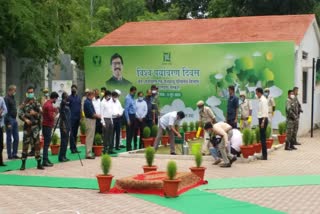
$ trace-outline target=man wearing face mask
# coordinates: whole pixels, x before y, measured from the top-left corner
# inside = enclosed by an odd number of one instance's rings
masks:
[[[298,99],[298,89],[299,91],[298,87],[294,87],[293,90],[294,95],[294,99],[293,99],[295,107],[295,111],[297,115],[297,119],[295,121],[293,130],[294,136],[293,135],[294,143],[292,144],[297,145],[301,145],[301,143],[297,142],[297,135],[299,127],[299,124],[300,114],[304,112],[303,111],[301,107],[301,105]]]
[[[298,118],[298,115],[296,111],[295,101],[294,100],[295,98],[293,90],[289,90],[288,93],[288,98],[286,104],[287,128],[286,132],[287,134],[285,146],[285,150],[291,151],[292,150],[296,150],[296,147],[294,147],[295,140],[294,139],[294,134],[295,122]]]
[[[265,88],[264,91],[264,95],[267,99],[268,103],[268,122],[270,125],[272,127],[272,120],[275,110],[275,106],[276,106],[274,98],[270,95],[270,90],[269,88]],[[271,128],[271,135],[273,129]]]
[[[152,102],[154,111],[153,120],[153,124],[158,124],[158,118],[160,115],[160,101],[158,91],[158,87],[156,85],[152,85],[151,87],[152,97]]]
[[[101,119],[103,134],[103,138],[104,148],[103,153],[114,154],[116,153],[113,150],[114,143],[113,138],[113,128],[114,130],[113,120],[112,116],[114,115],[114,107],[112,97],[111,99],[112,94],[110,91],[106,91],[104,99],[101,102]]]
[[[69,139],[70,135],[71,127],[71,114],[69,106],[69,103],[67,102],[68,94],[65,92],[63,92],[62,95],[62,100],[60,104],[60,119],[59,124],[61,140],[59,153],[58,158],[59,162],[66,162],[70,160],[66,157],[66,152]]]
[[[116,150],[120,150],[120,148],[125,148],[125,146],[121,145],[120,144],[120,139],[121,125],[123,113],[124,109],[123,109],[121,104],[118,98],[119,98],[120,92],[119,90],[116,90],[112,92],[112,103],[113,109],[114,111],[112,116],[113,122],[114,127],[112,136],[114,137],[111,139],[115,140],[114,145]]]
[[[43,106],[43,116],[42,127],[42,131],[44,138],[43,156],[43,160],[42,165],[46,167],[50,167],[54,165],[51,162],[48,157],[48,150],[51,140],[52,133],[52,129],[54,126],[54,119],[58,111],[58,109],[53,106],[53,105],[59,97],[58,93],[54,92],[53,91],[50,95],[50,99],[45,102]]]
[[[70,147],[71,153],[79,153],[81,152],[77,150],[77,139],[78,131],[80,123],[81,115],[81,99],[77,94],[77,87],[76,85],[72,85],[71,88],[71,93],[73,93],[69,96],[67,101],[69,104],[70,109],[71,113],[71,128],[70,143]]]
[[[166,130],[167,130],[169,136],[170,150],[170,154],[172,155],[176,155],[175,150],[175,144],[174,139],[175,135],[180,138],[182,137],[178,130],[176,130],[175,126],[180,124],[181,121],[185,116],[184,112],[180,111],[179,112],[173,111],[174,112],[170,112],[162,116],[159,121],[159,130],[158,128],[157,136],[154,143],[154,149],[157,150],[162,136],[165,129]]]
[[[6,137],[6,146],[8,159],[16,159],[21,158],[17,156],[19,141],[19,137],[18,124],[16,119],[17,115],[17,110],[15,98],[16,90],[16,86],[11,84],[8,88],[8,90],[7,94],[4,99],[8,112],[5,117]],[[12,136],[13,138],[13,143],[12,140]]]
[[[233,128],[237,128],[238,115],[239,101],[238,97],[236,96],[235,95],[235,87],[232,85],[228,87],[229,93],[229,95],[227,107],[227,112],[226,119],[227,123],[233,127]]]
[[[29,144],[34,145],[35,151],[35,158],[37,161],[37,169],[44,169],[41,163],[39,137],[41,125],[41,108],[40,103],[37,102],[34,96],[34,89],[31,85],[27,90],[27,97],[24,103],[20,105],[19,114],[19,118],[24,122],[23,131],[23,139],[22,160],[22,164],[20,170],[25,170],[25,166],[27,158],[27,153]]]
[[[49,96],[49,92],[48,88],[44,88],[46,89],[43,89],[43,96],[41,98],[41,106],[43,106],[46,101],[50,99]]]
[[[204,101],[201,100],[197,102],[197,106],[199,110],[199,126],[202,127],[208,122],[211,122],[212,124],[216,123],[216,121],[215,116],[210,107],[204,106]],[[209,139],[209,133],[205,131],[204,136],[204,142],[203,142],[201,151],[203,155],[206,155],[208,152],[208,150],[211,145],[208,139]]]
[[[155,115],[154,105],[152,103],[152,93],[151,89],[149,89],[146,91],[146,95],[145,99],[144,99],[147,105],[147,114],[145,118],[145,125],[148,126],[151,130],[153,123],[153,118],[155,118],[155,117],[154,113]]]
[[[101,87],[100,92],[100,99],[101,101],[104,97],[107,90],[106,87]]]
[[[138,148],[144,148],[142,147],[143,141],[142,143],[143,133],[143,129],[145,125],[145,118],[147,114],[148,110],[147,104],[144,99],[143,94],[144,93],[140,91],[139,93],[138,91],[138,98],[136,101],[136,118],[135,122],[134,141],[134,150],[136,150]],[[137,146],[137,141],[138,131],[140,131],[140,143],[138,147]]]
[[[243,129],[247,128],[251,129],[252,113],[252,108],[250,100],[246,99],[245,92],[240,92],[240,119],[241,117],[240,124],[240,129]]]
[[[127,151],[131,151],[132,149],[132,139],[134,134],[135,126],[136,108],[136,104],[134,98],[136,91],[137,90],[135,86],[131,86],[129,94],[126,96],[125,101],[125,109],[124,111],[127,124],[126,125],[126,145]]]

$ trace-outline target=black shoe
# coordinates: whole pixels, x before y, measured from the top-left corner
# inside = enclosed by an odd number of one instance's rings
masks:
[[[256,159],[261,160],[267,160],[267,157],[259,157]]]
[[[41,163],[41,160],[37,160],[37,169],[44,170],[44,168]]]
[[[42,166],[47,167],[51,167],[54,165],[51,163],[48,162],[50,161],[43,161]]]
[[[20,159],[22,158],[16,155],[15,155],[11,158],[14,159]]]
[[[300,145],[302,144],[297,142],[292,145]]]
[[[213,164],[212,162],[213,165],[218,165],[221,161],[221,159],[216,160]]]
[[[94,159],[96,158],[92,156],[88,156],[88,157],[85,158],[87,159]]]
[[[225,163],[219,166],[223,168],[227,168],[231,167],[231,163]]]
[[[122,145],[118,146],[121,148],[126,148],[126,146]]]
[[[8,160],[12,160],[13,159],[10,155],[10,157],[8,157]]]
[[[288,147],[289,148],[286,148],[283,150],[292,151],[292,149]]]
[[[176,153],[174,152],[169,153],[172,155],[176,155]]]
[[[290,150],[297,150],[297,148],[293,146],[289,147],[292,149]]]
[[[75,150],[70,152],[73,154],[80,153],[81,153],[81,151]]]
[[[237,157],[235,155],[230,161],[231,166],[232,164],[232,163],[236,161],[237,159]]]
[[[22,164],[20,168],[20,170],[25,170],[25,168],[26,160],[22,160]]]
[[[119,148],[115,148],[115,150],[122,150]]]
[[[0,163],[0,166],[8,166],[6,164],[2,163]]]
[[[108,151],[108,154],[118,154],[116,152],[112,151]]]
[[[35,156],[35,152],[33,151],[32,151],[28,153],[28,156]]]
[[[64,162],[71,161],[69,159],[65,158],[61,159],[59,159],[59,162]]]

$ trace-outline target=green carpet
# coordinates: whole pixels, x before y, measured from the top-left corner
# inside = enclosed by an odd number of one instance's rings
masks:
[[[246,214],[250,213],[269,214],[284,213],[279,211],[268,208],[261,207],[261,206],[245,202],[239,201],[225,197],[212,193],[205,192],[198,189],[193,189],[175,198],[170,198],[170,199],[158,196],[151,195],[135,194],[133,195],[136,197],[153,203],[179,211],[186,214],[191,214],[198,213],[205,214],[209,213],[220,214],[236,214],[234,213],[240,214],[244,213]]]
[[[19,159],[15,160],[5,161],[5,164],[8,165],[4,167],[0,167],[0,173],[2,172],[15,170],[19,170],[21,166],[21,161],[22,160]],[[26,164],[26,168],[34,168],[37,166],[37,162],[36,162],[34,157],[28,157]],[[69,161],[79,161],[79,165],[81,165],[78,154],[72,154],[68,148],[66,157],[71,160]],[[51,155],[51,153],[49,150],[49,158],[52,163],[60,163],[58,160],[58,155]],[[81,151],[80,155],[81,159],[85,159],[85,146],[77,146],[78,150]],[[118,151],[116,152],[119,153],[124,152],[127,150],[125,148]],[[113,157],[117,157],[119,155],[117,154],[114,154],[109,156]]]
[[[316,185],[320,185],[320,175],[304,175],[300,176],[281,176],[259,177],[250,177],[234,178],[208,179],[208,184],[200,186],[199,189],[204,190],[222,189],[247,188],[257,188],[272,187],[295,186]]]

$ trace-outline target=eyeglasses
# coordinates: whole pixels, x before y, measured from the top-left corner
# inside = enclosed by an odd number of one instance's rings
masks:
[[[112,65],[121,65],[123,63],[119,62],[112,62]]]

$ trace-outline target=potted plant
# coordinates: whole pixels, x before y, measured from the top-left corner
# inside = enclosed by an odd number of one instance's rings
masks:
[[[121,137],[122,139],[126,139],[126,125],[124,124],[122,124],[121,131]]]
[[[150,172],[151,171],[155,171],[157,170],[157,166],[154,166],[153,163],[155,154],[155,150],[154,148],[149,146],[145,150],[145,156],[147,164],[148,165],[143,166],[144,173]]]
[[[51,154],[53,155],[57,155],[59,153],[60,145],[58,143],[59,139],[58,134],[54,133],[51,140],[51,146],[50,144]]]
[[[101,134],[97,133],[94,138],[93,153],[94,151],[95,156],[101,156],[103,148],[104,148],[103,146],[103,142]]]
[[[243,136],[242,134],[243,144],[245,145],[240,146],[241,152],[244,158],[248,158],[248,156],[252,155],[254,152],[253,146],[251,144],[250,146],[252,134],[250,133],[252,133],[250,129],[246,128],[244,129],[243,130]]]
[[[256,145],[254,146],[255,150],[256,153],[260,153],[262,149],[261,143],[260,140],[260,131],[259,127],[256,127],[254,131],[254,135],[251,135],[255,137],[256,141]]]
[[[101,167],[103,174],[98,175],[95,177],[97,177],[100,193],[108,192],[110,189],[111,184],[113,177],[113,176],[109,174],[109,173],[111,166],[111,158],[108,154],[104,154],[101,159]]]
[[[278,124],[278,133],[279,131],[278,140],[280,144],[283,144],[286,140],[286,133],[285,135],[286,129],[286,123],[284,122],[282,122]]]
[[[161,144],[165,146],[166,147],[169,141],[169,136],[167,135],[167,131],[165,130],[163,130],[163,134],[161,138]]]
[[[271,149],[273,144],[273,139],[271,137],[271,125],[268,125],[266,129],[266,141],[267,149]]]
[[[152,146],[153,146],[154,138],[152,138],[150,137],[151,133],[151,131],[149,127],[147,125],[145,128],[144,126],[143,133],[143,140],[142,138],[144,145],[145,148]]]
[[[204,175],[206,168],[201,166],[202,162],[202,155],[200,151],[199,151],[194,154],[194,155],[196,166],[197,167],[192,167],[190,168],[191,172],[199,177],[200,177],[201,180],[204,180]]]
[[[163,187],[164,195],[167,197],[177,197],[178,195],[178,191],[179,183],[182,181],[179,179],[175,179],[175,178],[177,171],[177,166],[175,161],[172,160],[168,162],[167,167],[167,176],[168,178],[163,180]]]
[[[190,133],[188,131],[188,123],[187,122],[183,122],[182,124],[182,128],[185,136],[185,139],[186,141],[190,139]]]
[[[158,131],[158,126],[157,125],[153,125],[151,128],[151,137],[155,139],[157,135]]]
[[[189,124],[190,134],[191,139],[194,139],[196,137],[196,133],[197,131],[195,129],[195,123],[194,122],[190,122]]]
[[[82,119],[80,122],[80,140],[81,144],[85,144],[86,140],[86,125],[84,120]]]

